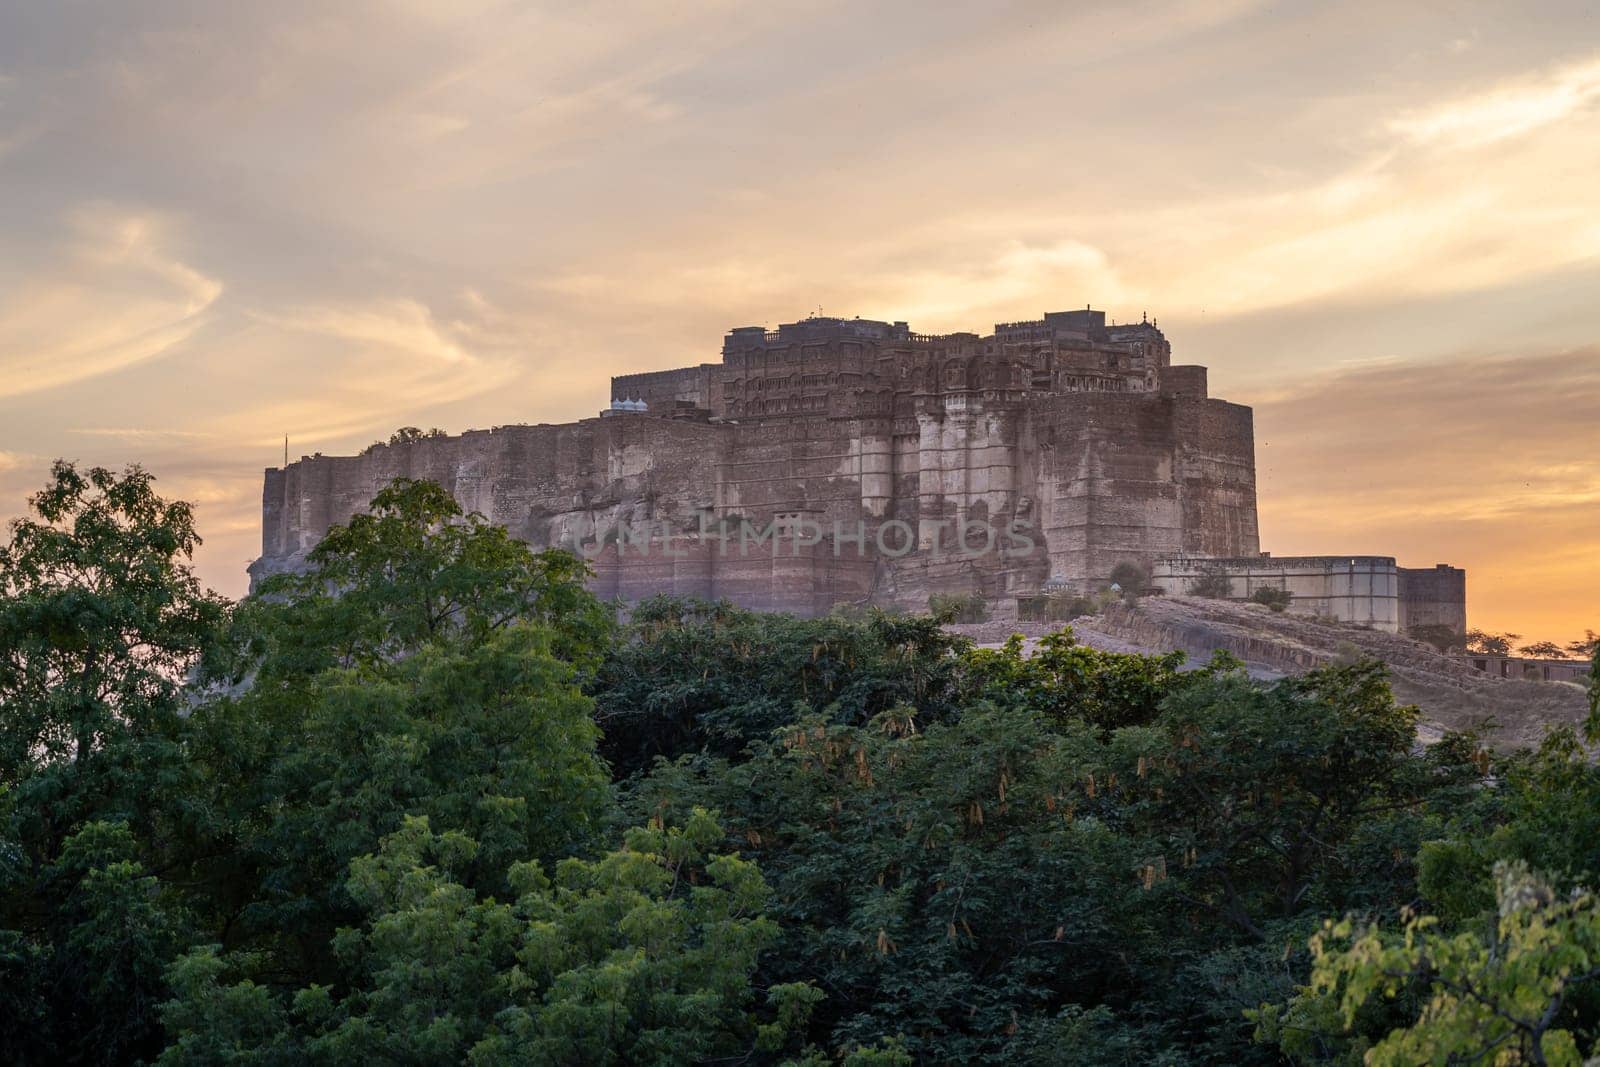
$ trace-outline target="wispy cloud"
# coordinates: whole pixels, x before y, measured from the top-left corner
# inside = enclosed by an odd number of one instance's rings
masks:
[[[415,300],[396,299],[355,306],[315,306],[278,312],[253,312],[253,316],[282,329],[330,337],[360,347],[408,354],[451,364],[469,361],[469,355],[442,331],[428,308]]]
[[[1389,129],[1416,144],[1474,147],[1516,137],[1580,116],[1600,100],[1600,57],[1592,57],[1546,74],[1519,78],[1488,90],[1400,116],[1389,122]]]
[[[296,440],[324,442],[388,430],[417,412],[500,390],[520,372],[506,350],[513,341],[494,330],[495,309],[480,297],[455,315],[441,317],[419,300],[390,298],[299,306],[278,311],[258,310],[251,313],[252,326],[233,338],[234,349],[249,365],[272,368],[265,388],[258,387],[243,410],[233,405],[199,420],[204,432],[242,442],[269,443],[288,431]]]
[[[32,393],[75,383],[157,358],[192,335],[222,291],[221,283],[186,264],[169,249],[164,226],[152,217],[100,207],[79,210],[70,222],[70,238],[63,253],[34,270],[26,270],[20,287],[0,302],[0,397]]]
[[[81,436],[107,438],[133,443],[203,440],[211,436],[207,433],[192,430],[139,428],[125,427],[78,427],[67,431],[73,434]]]

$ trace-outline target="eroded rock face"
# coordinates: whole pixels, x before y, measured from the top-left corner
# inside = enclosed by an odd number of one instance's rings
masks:
[[[1034,592],[1053,575],[1082,590],[1104,583],[1117,563],[1177,554],[1243,556],[1258,552],[1251,409],[1206,397],[1204,368],[1172,368],[1169,346],[1154,325],[1106,326],[1103,313],[1084,310],[998,326],[994,335],[915,335],[903,324],[827,319],[730,332],[721,363],[612,380],[617,403],[600,417],[562,425],[516,425],[374,447],[356,457],[313,456],[265,473],[262,557],[250,569],[254,578],[296,566],[332,524],[347,521],[394,477],[437,480],[461,502],[536,546],[573,545],[592,557],[597,594],[629,600],[660,592],[727,599],[754,609],[819,614],[842,602],[922,607],[935,592],[979,593],[995,601]]]

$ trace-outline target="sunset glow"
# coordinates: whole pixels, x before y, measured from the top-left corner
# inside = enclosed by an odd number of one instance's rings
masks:
[[[1545,5],[1536,19],[1485,3],[1442,8],[1353,4],[1314,10],[1252,2],[1119,5],[735,4],[326,4],[289,0],[279,5],[28,5],[0,12],[0,515],[18,515],[56,457],[152,469],[164,492],[197,503],[205,581],[236,597],[260,545],[261,469],[313,452],[350,453],[404,425],[449,429],[588,418],[607,402],[608,376],[714,360],[728,327],[792,321],[810,312],[904,321],[926,332],[972,330],[1091,303],[1119,321],[1156,316],[1178,362],[1209,365],[1212,395],[1255,407],[1261,545],[1275,554],[1373,553],[1467,568],[1471,624],[1564,642],[1600,627],[1600,40],[1592,5]]]

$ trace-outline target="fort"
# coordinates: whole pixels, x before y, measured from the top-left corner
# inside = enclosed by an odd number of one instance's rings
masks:
[[[1206,367],[1172,364],[1171,347],[1155,321],[1108,325],[1105,312],[1088,308],[996,325],[992,333],[920,334],[905,323],[815,316],[777,327],[739,327],[725,335],[719,362],[611,378],[611,405],[594,417],[566,424],[516,425],[374,445],[358,456],[309,456],[264,475],[262,557],[251,566],[252,579],[297,567],[328,528],[362,510],[379,488],[398,477],[437,480],[461,502],[535,546],[571,546],[591,557],[596,594],[629,602],[659,592],[727,599],[749,608],[819,615],[842,603],[922,608],[935,593],[977,594],[999,605],[1052,588],[1088,592],[1106,585],[1119,562],[1170,575],[1192,560],[1259,561],[1252,411],[1208,395]],[[1401,623],[1399,572],[1392,561],[1361,603],[1353,587],[1326,603],[1390,630]]]

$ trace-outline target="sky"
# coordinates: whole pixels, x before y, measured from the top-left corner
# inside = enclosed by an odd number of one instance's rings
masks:
[[[715,360],[727,328],[824,314],[910,321],[919,332],[972,330],[1091,303],[1119,320],[1156,317],[1180,362],[1209,364],[1212,394],[1255,407],[1262,546],[1277,555],[1366,553],[1467,567],[1470,624],[1565,642],[1600,624],[1600,10],[1588,4],[1155,2],[1151,3],[501,3],[479,0],[0,3],[0,518],[21,514],[55,458],[152,470],[162,491],[197,504],[202,579],[236,597],[259,546],[261,471],[290,455],[352,452],[406,424],[450,430],[589,417],[608,401],[608,375]]]

